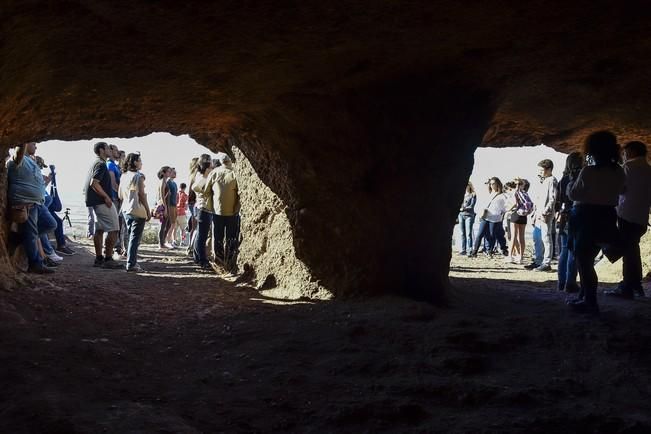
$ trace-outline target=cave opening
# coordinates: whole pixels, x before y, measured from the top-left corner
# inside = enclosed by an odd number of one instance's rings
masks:
[[[97,141],[115,145],[127,154],[140,152],[143,163],[142,172],[146,178],[145,186],[150,208],[154,207],[157,199],[158,171],[163,166],[175,167],[176,175],[175,181],[178,185],[186,183],[186,193],[189,192],[190,160],[202,154],[207,154],[216,159],[216,153],[198,143],[188,135],[174,135],[163,132],[156,132],[145,136],[124,138],[98,138],[74,141],[50,140],[37,143],[36,155],[42,157],[47,165],[55,167],[57,188],[64,210],[68,209],[70,223],[66,228],[66,235],[72,239],[84,239],[88,230],[88,212],[84,202],[82,187],[86,180],[87,172],[95,158],[92,147]],[[155,231],[160,224],[159,220],[153,219],[149,222],[145,234]],[[153,236],[145,236],[143,243],[151,243],[155,241]],[[49,166],[43,173],[47,174],[52,170]]]
[[[563,174],[566,154],[542,144],[537,146],[500,148],[492,147],[478,147],[474,154],[474,163],[459,211],[452,236],[452,253],[450,265],[450,277],[453,282],[468,281],[475,279],[519,282],[524,285],[533,284],[540,288],[556,288],[557,274],[559,263],[560,243],[556,224],[552,226],[551,268],[545,271],[525,268],[534,262],[536,251],[534,236],[533,212],[519,216],[514,209],[517,205],[514,197],[519,184],[533,203],[540,200],[542,180],[539,176],[538,163],[544,160],[551,160],[553,167],[551,174],[559,182]],[[487,214],[487,209],[500,215]],[[502,196],[494,195],[498,188]],[[500,198],[504,199],[496,205]]]

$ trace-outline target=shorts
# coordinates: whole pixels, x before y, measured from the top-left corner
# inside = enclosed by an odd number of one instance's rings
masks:
[[[117,209],[115,205],[114,205],[109,208],[104,204],[93,206],[93,210],[95,215],[95,229],[101,231],[107,232],[118,231],[119,229],[119,222],[118,218]]]
[[[511,223],[515,224],[519,224],[526,225],[527,223],[527,216],[521,216],[516,213],[513,213],[511,216]]]

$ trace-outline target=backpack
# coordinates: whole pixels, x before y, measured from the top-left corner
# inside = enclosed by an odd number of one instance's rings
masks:
[[[516,197],[518,198],[518,202],[519,204],[516,213],[521,216],[525,216],[530,215],[533,211],[534,205],[530,197],[527,192],[521,190],[516,193]]]

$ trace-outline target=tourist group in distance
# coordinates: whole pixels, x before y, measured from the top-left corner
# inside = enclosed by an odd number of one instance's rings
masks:
[[[160,250],[176,249],[184,246],[199,269],[230,273],[237,273],[237,256],[240,240],[240,197],[232,160],[227,154],[220,152],[214,160],[207,153],[193,158],[190,164],[189,187],[184,182],[177,186],[175,167],[163,166],[158,170],[156,184],[156,199],[152,208],[145,190],[146,177],[142,172],[143,161],[140,153],[125,154],[117,146],[99,141],[93,148],[96,158],[92,163],[82,189],[88,213],[87,237],[93,240],[95,255],[93,266],[106,269],[120,269],[135,273],[146,271],[138,262],[138,252],[146,223],[154,218],[159,220],[158,242]],[[9,214],[14,241],[23,245],[28,264],[28,273],[51,274],[64,258],[76,253],[66,243],[62,219],[56,214],[63,209],[57,191],[54,166],[50,166],[50,174],[44,175],[42,171],[47,167],[41,157],[36,155],[37,143],[30,142],[16,147],[12,156],[7,162]],[[52,246],[48,234],[55,233],[56,247]]]
[[[640,240],[647,230],[651,201],[651,168],[647,161],[647,146],[639,141],[631,141],[620,147],[615,135],[607,130],[592,133],[586,140],[582,151],[568,154],[561,181],[553,176],[554,164],[547,159],[538,162],[538,183],[530,189],[529,181],[519,178],[504,184],[495,176],[485,183],[490,194],[486,202],[479,207],[473,185],[468,183],[458,218],[461,239],[459,254],[474,259],[480,252],[490,257],[497,254],[508,263],[523,265],[525,269],[541,272],[552,272],[552,258],[558,257],[558,290],[578,294],[566,301],[573,311],[598,314],[597,292],[598,280],[594,265],[600,251],[611,263],[623,258],[622,280],[617,289],[604,292],[608,295],[628,299],[645,296],[642,284],[642,265],[639,246]],[[524,265],[525,244],[525,230],[527,223],[533,226],[533,258],[531,263]],[[479,221],[477,233],[473,230],[476,217]]]

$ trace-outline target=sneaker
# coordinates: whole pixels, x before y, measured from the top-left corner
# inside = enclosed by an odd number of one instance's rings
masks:
[[[534,268],[534,271],[539,272],[545,272],[552,271],[552,269],[550,265],[546,264],[542,265],[539,265],[541,266]]]
[[[61,246],[63,247],[57,247],[55,250],[55,252],[61,255],[68,256],[74,255],[75,253],[76,252],[66,246]]]
[[[136,273],[145,272],[145,270],[138,264],[135,265],[129,268],[126,268],[127,273],[128,272],[132,272]]]
[[[35,264],[29,266],[27,271],[30,273],[39,274],[52,274],[56,272],[52,269],[47,267],[41,264]]]
[[[103,265],[104,259],[103,257],[96,257],[96,258],[93,265],[95,267],[101,267]]]
[[[59,266],[61,264],[58,262],[54,261],[47,257],[46,257],[43,262],[44,262],[44,265],[48,267],[55,268]]]
[[[511,264],[515,262],[513,257],[509,256],[506,256],[504,259],[504,263]]]
[[[46,257],[53,261],[58,262],[59,262],[63,261],[63,257],[62,257],[58,255],[53,251],[51,254],[46,255]]]
[[[524,266],[524,268],[528,270],[532,270],[539,267],[539,264],[535,263],[537,262],[533,262],[528,265]]]
[[[101,268],[108,269],[119,269],[124,267],[123,264],[110,258],[104,258],[102,265],[101,263]]]
[[[459,252],[459,255],[463,256],[467,255],[467,252],[463,251],[464,252]]]

